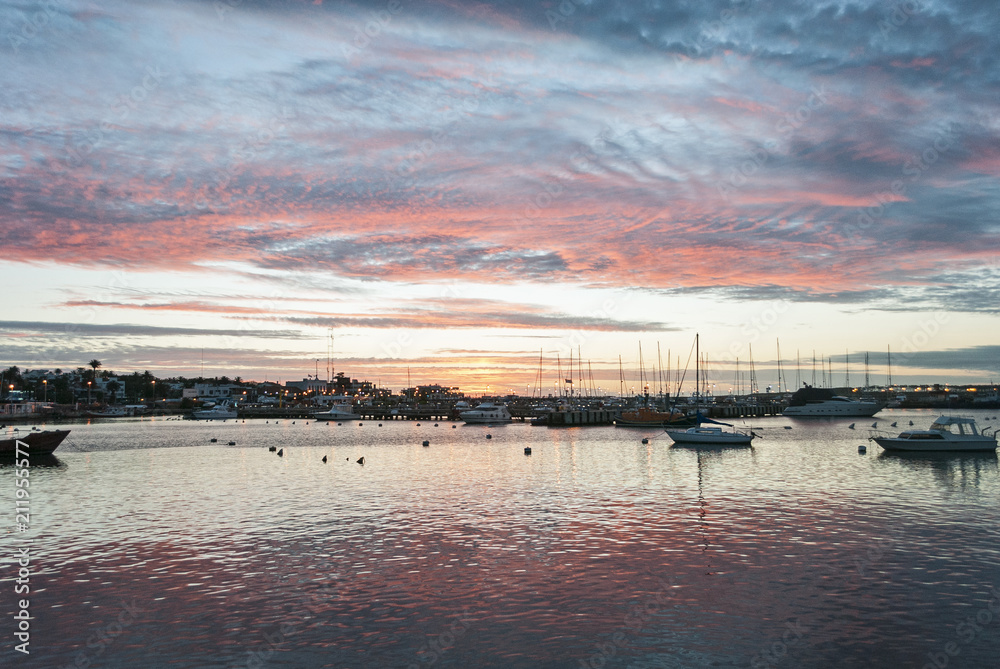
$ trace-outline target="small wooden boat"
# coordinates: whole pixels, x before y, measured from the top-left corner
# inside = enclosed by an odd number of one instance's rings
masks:
[[[71,430],[55,430],[53,431],[30,432],[21,437],[0,440],[0,456],[18,456],[17,443],[19,441],[27,445],[26,449],[22,446],[20,453],[27,452],[28,456],[37,455],[49,455],[58,447]]]

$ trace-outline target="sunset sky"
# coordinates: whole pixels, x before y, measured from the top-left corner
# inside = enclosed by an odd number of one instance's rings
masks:
[[[734,385],[736,357],[745,372],[751,345],[760,386],[775,385],[778,340],[788,387],[795,387],[795,355],[802,360],[801,380],[812,381],[812,355],[832,359],[835,384],[842,385],[848,355],[852,385],[863,381],[863,354],[871,352],[871,381],[885,383],[887,349],[896,383],[1000,381],[1000,15],[995,2],[531,1],[103,1],[0,2],[0,200],[2,365],[76,368],[95,358],[117,371],[291,380],[325,372],[331,334],[335,370],[390,386],[438,382],[471,391],[531,388],[542,354],[546,388],[556,384],[556,362],[579,350],[600,387],[618,393],[620,355],[629,387],[636,385],[639,344],[646,367],[686,365],[696,331],[719,389]]]

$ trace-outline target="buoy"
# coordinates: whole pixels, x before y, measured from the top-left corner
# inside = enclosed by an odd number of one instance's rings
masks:
[[[325,463],[327,462],[327,456],[325,456],[322,458],[322,462]]]
[[[382,427],[382,423],[380,423],[379,422],[378,427]]]
[[[855,423],[851,423],[848,427],[848,429],[855,429]]]
[[[486,437],[488,439],[492,439],[492,435],[491,434],[487,434]]]
[[[878,427],[877,426],[877,421],[873,423],[871,427],[874,428]]]
[[[866,453],[867,449],[866,445],[862,444],[858,446],[858,452],[861,453]]]
[[[450,426],[453,428],[451,429],[455,429],[458,427],[455,425]]]
[[[234,441],[229,441],[228,444],[229,446],[233,446],[236,445],[236,442]]]
[[[911,426],[915,425],[914,424],[912,420],[910,422],[909,420],[909,425]]]
[[[893,422],[892,424],[891,422],[891,427],[895,427],[897,426],[897,422]]]
[[[217,438],[213,438],[209,440],[212,443],[216,443],[218,441]]]
[[[524,450],[524,454],[527,455],[531,455],[532,452],[531,447],[525,447]]]
[[[338,422],[337,425],[340,426],[343,424],[340,422]]]
[[[428,447],[430,443],[428,440],[424,440],[422,443],[422,444],[424,447]]]
[[[784,426],[784,429],[789,430],[793,429],[792,428],[791,426]]]
[[[268,448],[269,452],[273,452],[277,450],[277,447],[273,445]]]
[[[438,425],[438,423],[436,423],[435,422],[434,427],[437,427]]]
[[[364,424],[360,422],[359,421],[359,426],[361,426]]]
[[[365,463],[365,459],[363,456],[357,460],[357,463],[361,465],[364,465]]]
[[[649,443],[649,439],[647,438],[643,438],[641,443],[643,444],[647,444]]]
[[[283,449],[279,449],[277,453],[278,456],[283,457]]]
[[[421,424],[419,423],[415,423],[417,424],[415,425],[419,427]]]

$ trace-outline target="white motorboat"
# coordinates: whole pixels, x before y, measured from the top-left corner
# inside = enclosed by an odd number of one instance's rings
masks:
[[[711,426],[699,426],[681,430],[666,430],[666,432],[675,443],[687,445],[750,445],[755,435],[752,431],[747,433],[734,430],[730,432],[723,431],[721,427]]]
[[[461,419],[467,423],[472,424],[488,424],[507,423],[512,422],[512,417],[506,405],[485,402],[472,409],[460,412]]]
[[[326,411],[318,412],[311,415],[314,419],[322,421],[347,421],[356,420],[360,417],[353,412],[353,400],[350,398],[343,398],[334,401]]]
[[[834,394],[832,390],[806,385],[793,394],[789,406],[784,409],[782,413],[786,416],[805,417],[821,416],[848,417],[870,417],[882,410],[882,405],[874,401],[868,400],[858,401]]]
[[[869,438],[886,450],[897,451],[947,452],[954,451],[995,451],[997,447],[996,430],[992,437],[980,432],[973,418],[952,416],[941,416],[926,430],[909,430],[902,432],[896,437],[873,436]],[[953,425],[956,429],[952,430]]]
[[[209,408],[197,410],[192,413],[193,418],[201,420],[220,420],[233,419],[237,418],[237,411],[236,407],[225,403],[217,404]]]

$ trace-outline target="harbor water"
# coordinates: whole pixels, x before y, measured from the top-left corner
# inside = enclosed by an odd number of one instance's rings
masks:
[[[928,427],[936,412],[888,409],[874,419],[755,419],[753,448],[679,448],[661,430],[608,427],[550,428],[519,424],[484,426],[411,421],[324,423],[303,420],[202,422],[161,419],[124,419],[75,424],[53,461],[30,463],[30,525],[16,527],[16,466],[0,463],[4,539],[0,563],[0,667],[230,668],[239,667],[632,667],[991,667],[1000,659],[1000,480],[996,454],[889,455],[867,440],[869,424]],[[21,600],[28,600],[28,655],[17,650]],[[26,593],[18,595],[19,558],[29,561]],[[988,411],[970,411],[981,427],[999,424]]]

